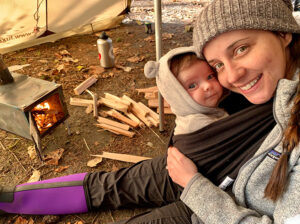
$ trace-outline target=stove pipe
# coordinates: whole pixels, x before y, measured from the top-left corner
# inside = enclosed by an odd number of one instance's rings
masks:
[[[0,85],[3,85],[14,82],[14,80],[10,72],[4,63],[2,57],[2,55],[0,55]]]

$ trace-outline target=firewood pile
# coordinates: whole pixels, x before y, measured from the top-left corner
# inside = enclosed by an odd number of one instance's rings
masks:
[[[145,97],[148,101],[148,106],[147,106],[141,102],[137,102],[126,95],[119,97],[109,93],[104,93],[103,97],[98,98],[97,94],[91,92],[87,89],[92,85],[97,82],[97,76],[91,76],[74,89],[74,94],[79,95],[85,91],[89,93],[92,97],[92,100],[75,97],[70,97],[70,105],[86,107],[86,113],[90,113],[92,112],[97,122],[95,125],[100,128],[109,131],[118,135],[123,135],[132,138],[135,134],[134,129],[140,127],[159,127],[159,114],[149,108],[155,108],[158,112],[158,90],[156,86],[143,89],[137,89],[138,93],[144,93]],[[165,100],[164,107],[164,112],[168,114],[172,113],[168,104]],[[102,105],[110,109],[106,110],[102,109]],[[98,110],[100,106],[101,110]]]

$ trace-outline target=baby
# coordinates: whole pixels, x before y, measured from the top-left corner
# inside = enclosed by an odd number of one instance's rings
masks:
[[[176,116],[175,123],[174,135],[187,134],[198,130],[228,115],[224,110],[218,107],[219,103],[224,95],[223,87],[219,83],[214,72],[206,62],[198,58],[194,52],[194,47],[180,47],[172,50],[162,57],[159,62],[150,61],[145,64],[145,74],[147,78],[156,77],[156,82],[159,90],[162,95],[170,105],[171,109]]]

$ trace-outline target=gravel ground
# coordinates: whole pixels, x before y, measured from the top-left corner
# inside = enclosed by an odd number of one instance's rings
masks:
[[[162,16],[162,23],[190,24],[193,20],[194,16],[197,15],[204,5],[212,0],[161,0]],[[130,11],[128,17],[122,22],[126,23],[131,22],[136,20],[144,22],[146,21],[154,23],[154,0],[133,0],[132,2]]]

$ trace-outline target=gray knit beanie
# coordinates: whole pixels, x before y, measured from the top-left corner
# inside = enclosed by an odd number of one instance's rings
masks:
[[[203,113],[208,114],[220,114],[219,110],[215,108],[210,108],[202,106],[197,103],[192,98],[184,88],[173,74],[170,69],[170,62],[173,57],[177,55],[186,53],[190,52],[195,53],[195,49],[192,45],[191,47],[181,47],[170,50],[167,54],[160,58],[159,62],[153,61],[149,61],[145,64],[144,71],[146,78],[156,78],[156,83],[158,88],[164,99],[169,103],[172,110],[177,116],[185,116],[193,114]]]
[[[222,33],[234,30],[249,29],[255,29],[273,31],[293,33],[300,33],[300,28],[293,16],[292,13],[293,8],[290,0],[213,0],[210,4],[205,7],[200,13],[194,24],[193,39],[193,43],[196,49],[197,55],[203,59],[202,51],[205,44],[212,39]]]

